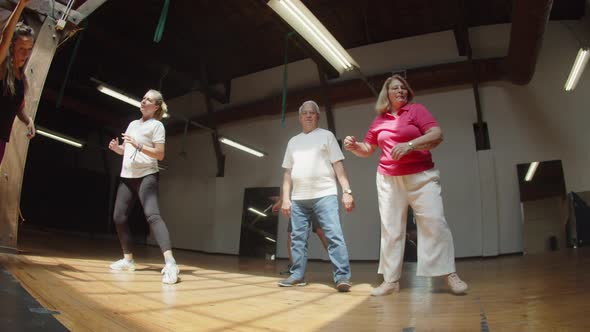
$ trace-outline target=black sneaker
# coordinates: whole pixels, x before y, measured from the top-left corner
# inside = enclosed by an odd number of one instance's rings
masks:
[[[352,285],[350,281],[348,280],[339,280],[336,285],[336,289],[340,292],[349,292]]]

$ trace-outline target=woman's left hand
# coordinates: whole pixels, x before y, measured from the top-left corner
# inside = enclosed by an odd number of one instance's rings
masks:
[[[127,143],[132,145],[135,148],[139,147],[138,146],[138,144],[136,140],[132,137],[125,133],[122,133],[123,141],[123,143]]]
[[[395,160],[399,160],[414,149],[407,143],[399,143],[394,146],[394,147],[391,152],[391,158]]]
[[[36,135],[36,131],[34,123],[32,119],[31,118],[29,122],[27,125],[27,136],[30,140],[32,138]]]

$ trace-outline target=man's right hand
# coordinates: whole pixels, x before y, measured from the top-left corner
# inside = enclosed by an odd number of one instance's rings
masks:
[[[283,199],[281,207],[281,211],[284,216],[290,217],[291,213],[291,201],[286,199]]]

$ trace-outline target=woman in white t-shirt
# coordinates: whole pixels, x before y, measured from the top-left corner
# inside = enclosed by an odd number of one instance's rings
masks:
[[[120,145],[118,137],[109,142],[109,148],[119,155],[123,155],[123,163],[121,173],[121,179],[118,189],[116,198],[113,218],[122,248],[124,257],[109,266],[114,270],[135,270],[133,255],[130,249],[130,234],[128,224],[128,217],[134,203],[138,198],[142,205],[145,216],[150,226],[151,232],[160,247],[165,259],[165,266],[162,271],[162,283],[173,284],[177,282],[179,270],[171,250],[171,243],[168,230],[160,215],[158,200],[158,160],[163,160],[165,153],[165,130],[163,125],[160,121],[167,111],[167,106],[160,92],[155,90],[149,90],[143,97],[140,107],[142,118],[131,122],[123,135],[123,141]]]

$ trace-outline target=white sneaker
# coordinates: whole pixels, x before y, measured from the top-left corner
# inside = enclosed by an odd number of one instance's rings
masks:
[[[381,296],[390,294],[394,292],[399,292],[400,287],[399,286],[399,281],[391,282],[384,281],[380,286],[375,288],[371,291],[371,295],[374,296]]]
[[[178,278],[179,270],[178,266],[175,264],[166,264],[164,268],[162,269],[161,274],[163,275],[162,280],[163,283],[168,284],[174,284],[178,282]]]
[[[115,262],[110,265],[110,269],[119,271],[123,271],[127,270],[130,271],[134,271],[135,267],[134,260],[130,260],[130,261],[124,258]]]
[[[456,294],[461,294],[465,293],[468,289],[468,285],[463,281],[462,281],[456,273],[452,273],[447,276],[446,281],[449,286],[452,293],[458,295]]]

